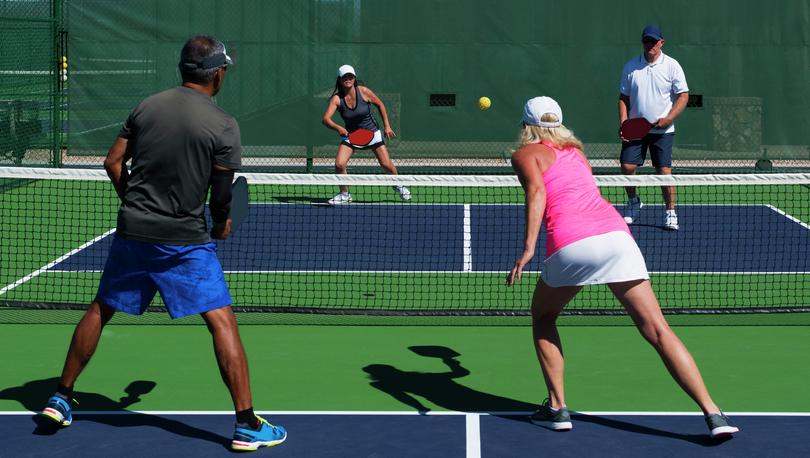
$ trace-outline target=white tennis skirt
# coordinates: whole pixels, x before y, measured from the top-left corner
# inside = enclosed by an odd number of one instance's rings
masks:
[[[614,231],[579,240],[560,249],[545,259],[541,277],[546,284],[553,287],[611,283],[650,278],[641,252],[632,236],[623,231]]]
[[[344,138],[341,143],[345,144],[355,149],[372,149],[377,147],[383,144],[385,144],[382,131],[378,129],[374,131],[374,135],[371,141],[366,145],[355,145],[349,142],[348,138]]]

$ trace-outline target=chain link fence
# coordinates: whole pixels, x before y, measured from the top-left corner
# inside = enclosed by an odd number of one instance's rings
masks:
[[[255,171],[332,172],[339,137],[320,122],[335,85],[335,70],[342,64],[353,64],[361,81],[377,93],[386,105],[396,137],[387,144],[401,173],[511,173],[508,160],[515,145],[522,103],[530,97],[542,94],[554,96],[564,108],[565,122],[586,144],[586,152],[598,173],[619,173],[616,103],[619,72],[623,63],[641,51],[637,36],[643,24],[629,24],[623,12],[594,0],[587,9],[567,4],[550,11],[529,0],[497,4],[475,0],[393,0],[384,2],[353,0],[100,0],[0,1],[0,164],[98,167],[130,110],[147,96],[180,83],[177,65],[180,48],[189,36],[204,33],[220,38],[236,61],[216,102],[240,121],[246,166]],[[673,165],[677,173],[789,171],[810,169],[810,131],[796,127],[810,122],[809,91],[810,67],[794,65],[807,55],[808,44],[785,46],[780,37],[807,36],[810,5],[794,0],[762,22],[763,4],[746,0],[726,25],[712,23],[713,37],[709,41],[702,33],[709,18],[726,14],[724,4],[708,4],[666,13],[667,49],[684,67],[693,97],[678,121]],[[350,163],[352,173],[381,171],[371,151],[357,151]],[[566,26],[565,18],[577,16],[591,24],[587,35]],[[768,68],[783,76],[775,82],[750,73],[750,68]],[[735,26],[752,23],[751,36],[739,37]],[[492,108],[480,110],[477,102],[482,95],[492,99]],[[537,27],[534,17],[545,17],[543,27]],[[714,59],[718,55],[740,56],[736,59]]]
[[[61,31],[61,1],[12,1],[6,0],[0,3],[0,165],[17,165],[38,164],[59,165],[62,140],[64,110],[62,104],[62,69],[59,54]]]

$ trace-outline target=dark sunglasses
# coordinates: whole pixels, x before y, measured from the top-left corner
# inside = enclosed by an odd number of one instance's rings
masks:
[[[642,43],[645,44],[654,44],[658,43],[659,40],[650,37],[646,37],[642,39]]]

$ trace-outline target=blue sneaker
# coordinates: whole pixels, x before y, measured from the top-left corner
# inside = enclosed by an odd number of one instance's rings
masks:
[[[280,444],[286,440],[287,436],[286,430],[280,426],[274,426],[261,417],[257,415],[257,417],[260,422],[260,428],[258,431],[248,428],[242,428],[238,426],[235,429],[231,446],[232,450],[241,451],[254,451],[263,446],[270,447]]]
[[[73,399],[67,400],[62,397],[55,394],[49,398],[46,406],[43,410],[40,415],[53,421],[64,427],[70,426],[72,422],[72,407],[78,405],[78,402]]]

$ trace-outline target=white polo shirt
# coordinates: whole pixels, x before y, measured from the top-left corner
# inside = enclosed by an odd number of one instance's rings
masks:
[[[678,94],[689,91],[682,67],[676,60],[662,53],[654,63],[648,63],[643,54],[630,60],[624,65],[620,82],[620,94],[630,97],[630,105],[629,118],[643,117],[652,123],[660,118],[664,117],[669,113]],[[675,131],[674,123],[664,129],[653,129],[650,133],[670,133]]]

